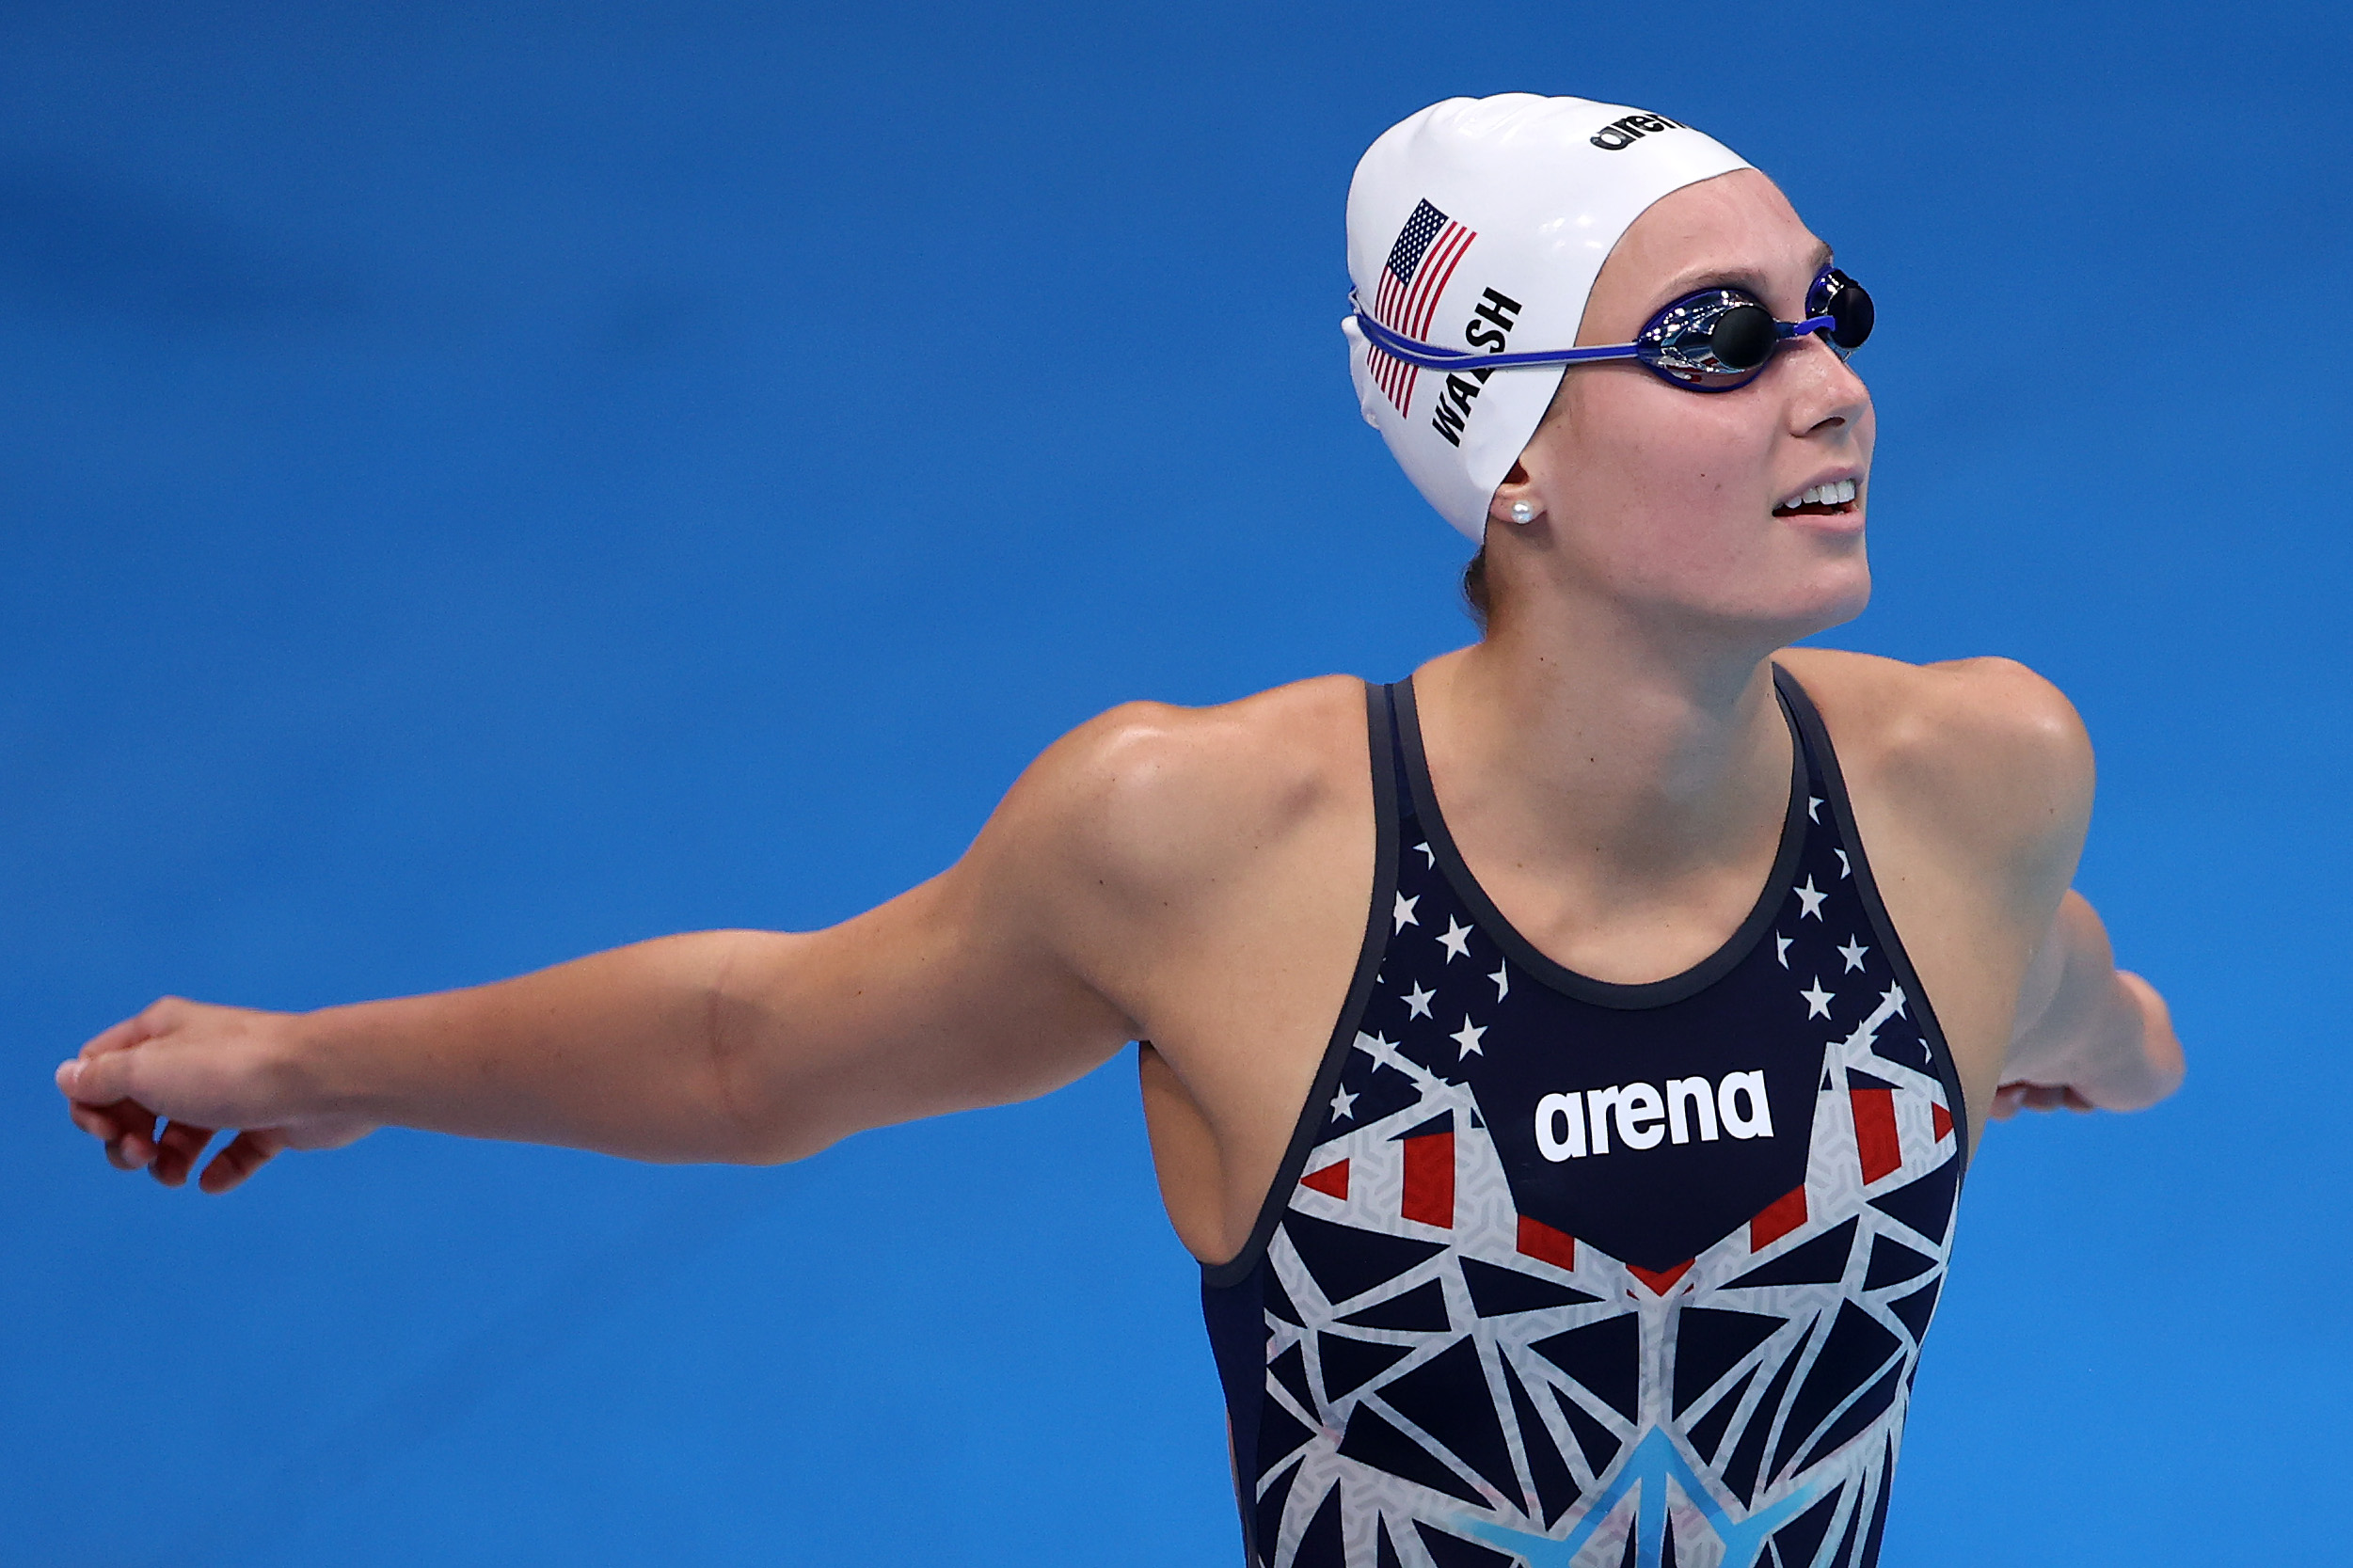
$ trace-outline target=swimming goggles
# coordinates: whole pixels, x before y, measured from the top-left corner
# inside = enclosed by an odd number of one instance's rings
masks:
[[[1820,333],[1842,361],[1869,337],[1875,321],[1872,300],[1864,288],[1836,267],[1825,267],[1809,289],[1804,321],[1779,322],[1764,305],[1745,291],[1728,288],[1706,289],[1675,300],[1653,316],[1634,342],[1549,351],[1486,353],[1454,350],[1407,338],[1373,319],[1350,294],[1356,324],[1370,344],[1406,362],[1435,370],[1477,372],[1510,367],[1634,359],[1669,383],[1693,391],[1732,391],[1756,378],[1786,341]]]

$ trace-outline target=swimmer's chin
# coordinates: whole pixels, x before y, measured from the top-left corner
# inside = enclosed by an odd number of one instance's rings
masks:
[[[1796,591],[1784,607],[1786,613],[1775,629],[1776,641],[1783,646],[1852,622],[1868,608],[1872,587],[1871,576],[1857,530],[1852,537],[1852,548],[1845,540],[1826,543],[1829,554],[1817,560],[1822,573]]]

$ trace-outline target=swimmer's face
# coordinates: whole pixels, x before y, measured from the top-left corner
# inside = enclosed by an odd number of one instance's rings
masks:
[[[1819,336],[1784,346],[1753,382],[1725,393],[1699,393],[1674,387],[1630,360],[1573,367],[1513,475],[1497,493],[1487,534],[1490,544],[1512,530],[1510,502],[1532,499],[1544,515],[1512,566],[1683,617],[1693,616],[1775,645],[1852,619],[1868,602],[1869,579],[1862,532],[1875,424],[1867,388]],[[1741,169],[1677,190],[1652,205],[1620,238],[1590,294],[1578,340],[1582,345],[1631,342],[1662,306],[1705,287],[1736,287],[1756,295],[1779,320],[1797,321],[1828,252],[1763,174]],[[1781,507],[1813,485],[1853,479],[1857,497],[1845,506]]]

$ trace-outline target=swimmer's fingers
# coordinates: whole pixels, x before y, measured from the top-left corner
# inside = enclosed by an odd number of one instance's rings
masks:
[[[281,1136],[269,1129],[243,1132],[230,1141],[207,1165],[198,1184],[203,1193],[215,1195],[225,1193],[245,1181],[286,1146]]]
[[[78,1052],[57,1067],[55,1076],[58,1088],[72,1101],[85,1106],[110,1107],[137,1099],[137,1060],[134,1049],[168,1032],[182,1004],[167,997],[92,1037]],[[146,1132],[152,1132],[151,1118]]]
[[[155,1113],[132,1096],[123,1053],[155,1036],[165,1026],[160,1003],[117,1023],[89,1039],[73,1057],[59,1066],[55,1077],[59,1088],[69,1099],[69,1115],[78,1128],[103,1141],[109,1163],[119,1169],[131,1170],[150,1167],[159,1156]]]
[[[156,1180],[168,1187],[176,1188],[183,1184],[194,1168],[215,1130],[176,1120],[167,1124],[156,1142],[156,1155],[149,1169]]]
[[[167,1028],[171,1008],[178,999],[165,998],[110,1026],[87,1041],[69,1065],[90,1062],[99,1057],[129,1048],[164,1032]]]
[[[69,1101],[69,1116],[78,1128],[103,1142],[109,1163],[119,1169],[131,1170],[145,1168],[156,1157],[154,1113],[134,1101],[124,1100],[103,1105]]]
[[[2044,1112],[2064,1109],[2085,1113],[2094,1109],[2093,1103],[2072,1086],[2024,1082],[2014,1082],[1998,1086],[1989,1112],[1991,1119],[2007,1119],[2020,1110]]]

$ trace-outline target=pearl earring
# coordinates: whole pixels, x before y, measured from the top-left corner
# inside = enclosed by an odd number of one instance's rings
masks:
[[[1523,501],[1512,502],[1509,508],[1509,515],[1514,523],[1524,526],[1532,522],[1535,515],[1535,510],[1530,503]]]

